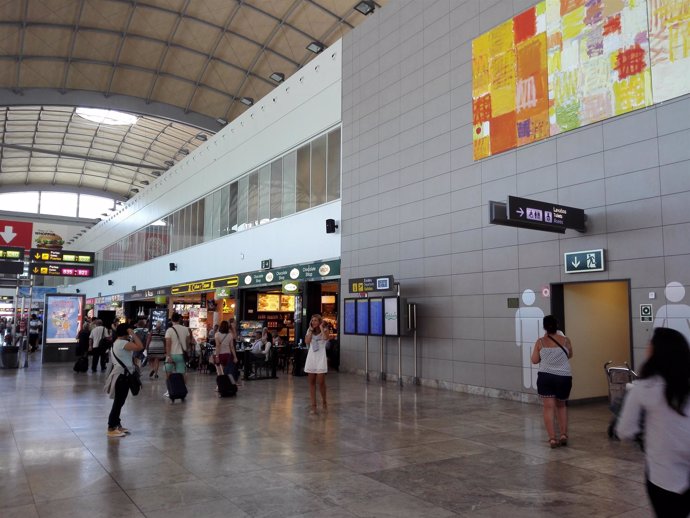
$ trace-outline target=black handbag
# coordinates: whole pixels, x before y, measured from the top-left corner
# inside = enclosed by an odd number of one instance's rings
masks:
[[[113,349],[111,352],[119,364],[123,367],[124,371],[124,375],[127,382],[130,390],[133,396],[137,396],[140,391],[142,386],[141,379],[139,371],[135,368],[133,372],[130,372],[120,359],[118,358]]]

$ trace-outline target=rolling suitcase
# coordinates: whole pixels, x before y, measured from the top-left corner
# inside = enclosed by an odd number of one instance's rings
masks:
[[[184,375],[180,373],[171,373],[166,381],[168,393],[168,396],[174,404],[176,398],[184,401],[187,394],[187,390],[186,385],[184,379]]]
[[[228,375],[223,374],[219,374],[216,378],[217,387],[219,397],[231,397],[236,396],[237,392],[237,386],[233,383]]]
[[[76,372],[87,372],[88,368],[88,357],[86,356],[80,356],[76,361],[74,365],[73,370]]]

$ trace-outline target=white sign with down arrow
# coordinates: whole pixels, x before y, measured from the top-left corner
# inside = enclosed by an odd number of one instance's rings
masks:
[[[597,250],[592,250],[573,252],[564,253],[564,261],[565,273],[575,273],[596,272],[605,271],[604,254],[604,249],[599,249]]]
[[[13,226],[8,226],[6,225],[0,235],[2,237],[6,244],[10,244],[12,241],[17,235],[13,230]]]

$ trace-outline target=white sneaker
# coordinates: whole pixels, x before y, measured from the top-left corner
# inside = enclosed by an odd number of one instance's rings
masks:
[[[167,390],[163,395],[163,397],[169,397],[169,393]]]

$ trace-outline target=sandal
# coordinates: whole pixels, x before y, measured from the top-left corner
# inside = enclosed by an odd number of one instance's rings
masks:
[[[549,444],[551,449],[554,449],[558,447],[559,445],[559,443],[554,436],[549,439]]]
[[[568,435],[563,433],[564,434],[561,434],[559,442],[560,444],[560,446],[567,446],[568,442]]]

